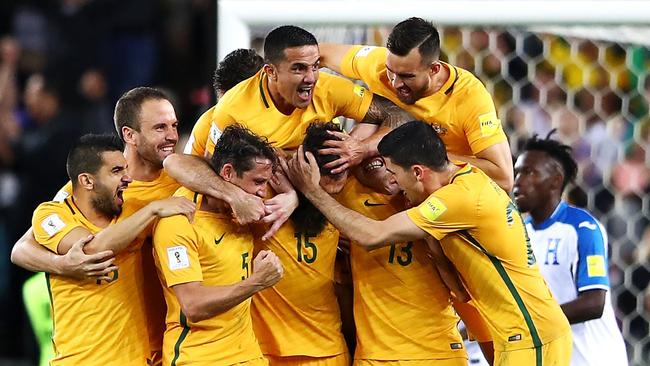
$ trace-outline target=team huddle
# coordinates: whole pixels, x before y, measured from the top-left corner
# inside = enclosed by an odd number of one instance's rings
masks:
[[[116,103],[114,121],[119,136],[85,135],[70,149],[66,167],[70,181],[54,198],[35,209],[31,228],[13,248],[12,260],[26,269],[46,272],[54,325],[54,365],[302,365],[315,366],[468,365],[468,357],[458,323],[463,320],[470,340],[477,341],[487,362],[496,365],[627,365],[624,345],[609,300],[606,239],[602,226],[588,212],[572,207],[561,199],[565,186],[575,178],[577,168],[567,147],[552,139],[531,138],[514,165],[507,140],[488,91],[472,73],[439,60],[441,43],[435,26],[421,18],[410,18],[394,26],[384,47],[319,44],[310,32],[295,26],[279,26],[265,37],[263,59],[250,50],[235,50],[220,63],[214,79],[219,102],[199,118],[182,155],[174,153],[178,139],[176,114],[168,96],[160,90],[141,86],[126,93]],[[342,130],[337,116],[357,121],[350,134]],[[346,77],[318,73],[323,65]],[[350,80],[363,80],[367,89]],[[525,221],[519,211],[530,213]]]

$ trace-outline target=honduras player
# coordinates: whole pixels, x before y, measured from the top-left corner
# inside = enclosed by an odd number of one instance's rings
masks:
[[[607,270],[607,235],[601,224],[587,211],[569,205],[560,198],[568,183],[575,179],[577,172],[577,164],[571,156],[571,148],[549,138],[553,131],[544,140],[535,136],[527,141],[515,165],[514,198],[521,212],[529,212],[526,227],[541,271],[572,327],[573,337],[573,349],[571,361],[572,366],[627,365],[625,345],[617,325],[611,303]]]

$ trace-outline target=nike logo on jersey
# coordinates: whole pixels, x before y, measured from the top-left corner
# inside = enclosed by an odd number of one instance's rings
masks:
[[[385,203],[371,203],[367,198],[364,202],[364,206],[371,207],[375,206],[379,206],[386,205]]]
[[[584,221],[580,223],[579,222],[578,228],[586,227],[587,228],[591,230],[595,230],[597,229],[597,225],[589,222],[588,221]]]
[[[219,245],[225,235],[225,233],[223,233],[221,237],[218,239],[214,239],[214,241],[215,245]]]

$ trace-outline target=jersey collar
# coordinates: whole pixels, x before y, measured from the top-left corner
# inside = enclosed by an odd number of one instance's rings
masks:
[[[269,98],[270,100],[270,94],[268,91],[268,86],[266,82],[268,77],[266,73],[262,71],[259,83],[259,90],[261,98],[262,101],[266,109],[270,108]]]
[[[459,78],[459,71],[457,67],[447,63],[440,61],[441,64],[449,70],[449,77],[440,89],[440,91],[444,91],[444,95],[449,95],[453,92],[455,85]]]
[[[557,221],[558,221],[559,217],[566,207],[568,207],[567,203],[561,200],[558,205],[550,216],[544,221],[537,225],[534,224],[530,215],[527,217],[526,222],[531,224],[535,230],[543,230],[549,227]]]

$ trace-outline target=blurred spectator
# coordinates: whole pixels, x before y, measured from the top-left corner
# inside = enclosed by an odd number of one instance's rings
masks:
[[[11,164],[12,158],[12,154],[10,148],[11,141],[16,139],[20,131],[17,119],[15,114],[17,110],[18,102],[18,87],[16,78],[17,72],[17,66],[20,55],[20,47],[16,40],[10,37],[4,37],[0,39],[0,168]]]
[[[81,133],[83,126],[78,115],[72,110],[63,108],[60,103],[59,88],[40,74],[35,74],[29,78],[25,88],[24,99],[26,111],[26,120],[22,137],[14,145],[15,169],[19,176],[21,183],[19,197],[13,208],[14,218],[18,220],[13,226],[15,239],[21,235],[29,226],[31,214],[39,203],[50,200],[61,186],[68,180],[64,166],[70,145]]]
[[[113,120],[113,106],[108,99],[108,86],[104,76],[99,70],[91,69],[83,73],[80,80],[79,85],[80,92],[84,100],[84,103],[81,108],[83,123],[84,121],[83,133],[116,133]]]
[[[644,195],[646,190],[650,187],[650,170],[646,163],[644,150],[638,143],[632,143],[629,147],[626,153],[625,159],[614,166],[611,178],[612,183],[618,192],[623,195],[627,195],[632,193],[640,196]]]

